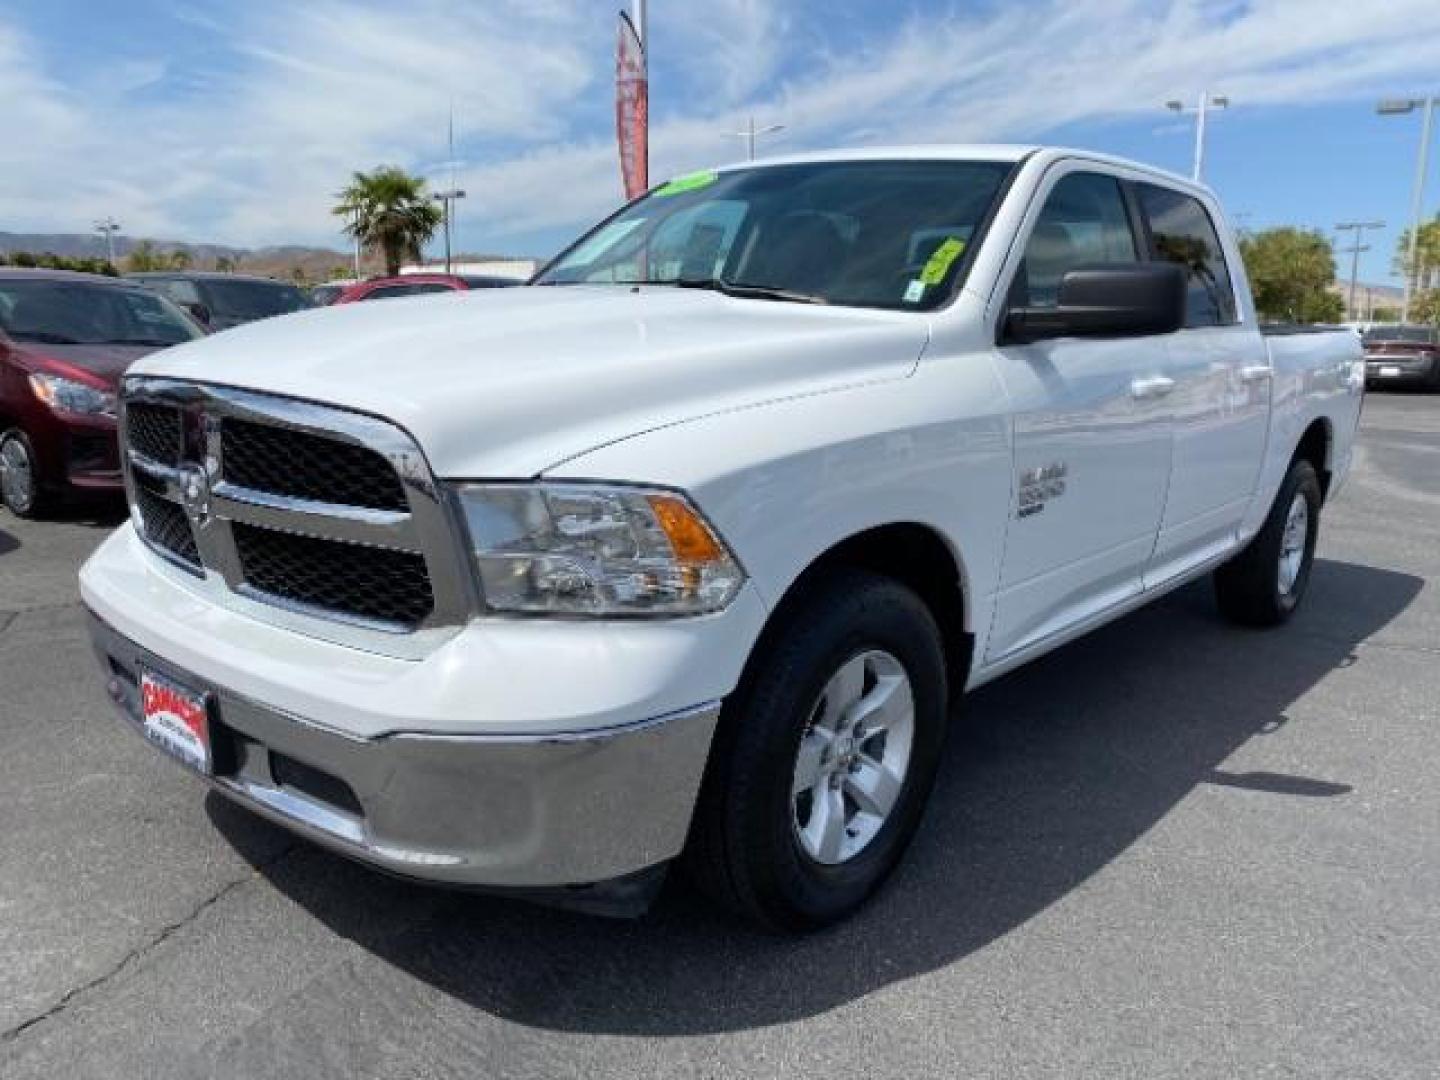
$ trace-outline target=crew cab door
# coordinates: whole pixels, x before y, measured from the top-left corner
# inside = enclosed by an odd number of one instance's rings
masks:
[[[1255,489],[1268,433],[1271,381],[1268,352],[1254,322],[1241,320],[1226,253],[1210,210],[1194,195],[1157,184],[1137,182],[1133,189],[1147,230],[1153,259],[1177,262],[1187,274],[1186,328],[1170,337],[1167,375],[1175,384],[1169,400],[1174,419],[1173,465],[1155,553],[1145,576],[1146,587],[1162,583],[1233,547],[1239,526]]]
[[[1008,343],[1003,330],[1009,308],[1055,306],[1065,272],[1100,263],[1140,262],[1144,251],[1133,207],[1117,177],[1077,161],[1055,165],[1040,187],[1001,274],[995,362],[1012,404],[1014,485],[1001,578],[986,654],[987,663],[1018,652],[1139,593],[1159,525],[1170,467],[1172,423],[1166,392],[1167,336],[1053,339],[1027,344]]]

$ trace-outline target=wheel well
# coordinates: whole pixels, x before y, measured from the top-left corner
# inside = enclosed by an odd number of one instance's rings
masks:
[[[1307,460],[1315,469],[1320,481],[1322,497],[1328,497],[1332,474],[1328,466],[1332,438],[1329,423],[1324,419],[1317,419],[1307,428],[1298,445],[1292,460]]]
[[[964,581],[959,562],[945,540],[932,528],[916,523],[897,523],[865,530],[837,544],[816,558],[786,591],[770,620],[775,626],[784,610],[824,577],[827,572],[841,566],[862,569],[898,580],[914,591],[927,605],[941,632],[952,696],[957,696],[963,689],[970,669],[974,638],[966,629]]]

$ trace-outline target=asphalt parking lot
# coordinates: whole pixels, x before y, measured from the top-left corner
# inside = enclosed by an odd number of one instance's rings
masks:
[[[1303,615],[1281,632],[1240,632],[1220,622],[1206,586],[1192,587],[978,692],[950,744],[935,800],[916,846],[891,887],[853,923],[803,940],[764,937],[728,923],[676,882],[645,920],[621,923],[395,882],[314,849],[216,798],[125,730],[105,702],[77,603],[75,568],[115,520],[31,524],[0,514],[0,1076],[18,1077],[442,1077],[775,1076],[1434,1077],[1440,1069],[1440,456],[1440,397],[1374,394],[1367,403],[1356,473],[1325,516],[1319,560]]]

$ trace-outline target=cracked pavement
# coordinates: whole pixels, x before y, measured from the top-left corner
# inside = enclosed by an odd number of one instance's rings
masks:
[[[1433,1077],[1440,1051],[1440,601],[1440,397],[1372,395],[1355,476],[1326,514],[1319,561],[1303,615],[1281,632],[1245,633],[1220,624],[1204,585],[1187,589],[976,693],[951,741],[927,824],[894,884],[852,924],[804,940],[766,938],[728,924],[676,882],[644,921],[619,923],[395,882],[320,851],[222,801],[121,726],[104,698],[77,601],[74,570],[116,520],[27,523],[0,511],[0,1077],[101,1077],[848,1076]]]

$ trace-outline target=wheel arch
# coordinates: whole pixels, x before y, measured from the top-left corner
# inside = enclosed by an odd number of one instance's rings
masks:
[[[1291,460],[1308,460],[1320,479],[1322,499],[1328,497],[1333,471],[1333,458],[1334,442],[1333,427],[1329,418],[1321,416],[1312,421],[1302,434]]]
[[[842,567],[866,570],[898,581],[915,591],[929,609],[941,633],[952,699],[963,690],[969,673],[974,647],[971,593],[962,556],[938,528],[916,521],[898,521],[869,527],[845,537],[821,551],[803,567],[774,604],[752,655],[759,655],[769,637],[785,624],[790,611],[833,570]]]

